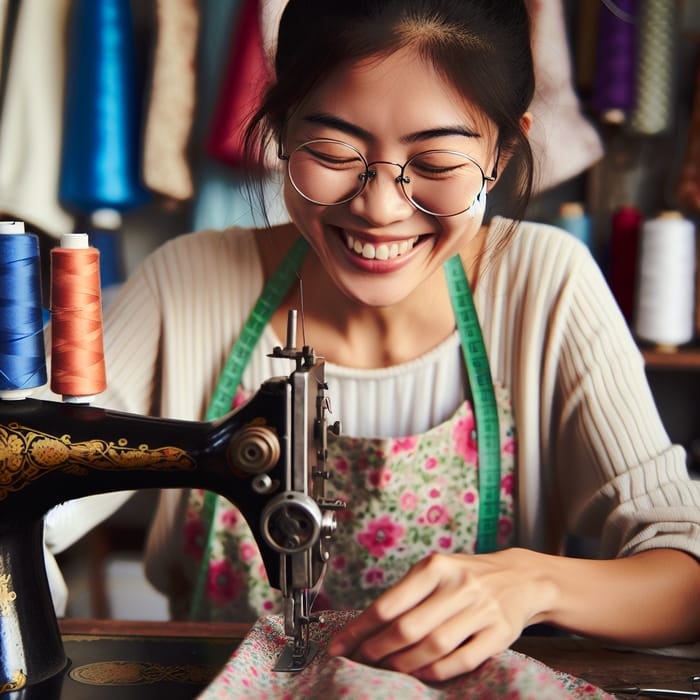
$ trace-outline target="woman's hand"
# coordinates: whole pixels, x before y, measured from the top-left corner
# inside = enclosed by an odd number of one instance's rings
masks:
[[[425,680],[445,680],[474,669],[491,656],[504,650],[519,637],[524,627],[543,620],[541,616],[553,599],[554,592],[537,564],[540,555],[523,549],[512,549],[487,555],[435,554],[415,565],[399,583],[384,593],[360,616],[346,625],[329,646],[329,654],[347,656],[363,662],[414,675]]]

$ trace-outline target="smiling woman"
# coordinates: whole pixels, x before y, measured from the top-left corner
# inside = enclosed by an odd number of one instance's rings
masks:
[[[290,0],[281,18],[273,81],[246,134],[249,158],[260,163],[260,153],[277,153],[284,166],[284,198],[291,222],[255,230],[201,231],[172,240],[145,261],[110,307],[105,326],[106,361],[112,375],[103,402],[133,412],[201,420],[231,346],[254,324],[265,326],[230,400],[237,406],[267,379],[285,371],[267,352],[286,336],[288,308],[302,308],[304,337],[326,361],[326,379],[344,432],[328,441],[329,497],[346,502],[316,607],[359,609],[330,645],[330,651],[432,681],[456,677],[502,652],[533,622],[632,646],[684,645],[684,653],[700,652],[700,628],[700,490],[688,477],[683,449],[671,443],[659,419],[646,381],[643,360],[597,266],[585,246],[558,228],[521,221],[531,188],[533,159],[528,143],[534,86],[529,19],[525,3],[514,0],[356,0],[351,3]],[[187,616],[199,576],[209,582],[196,606],[207,619],[251,620],[280,608],[279,596],[268,587],[250,529],[237,511],[220,499],[210,521],[201,491],[163,492],[148,543],[146,565],[149,578],[169,597],[174,617]],[[279,284],[279,266],[293,262],[296,280],[268,320],[253,310],[267,284]],[[562,555],[567,535],[598,539],[600,559],[580,560]],[[507,208],[493,209],[491,191],[513,186],[498,198]],[[210,533],[209,540],[193,539],[191,533]]]

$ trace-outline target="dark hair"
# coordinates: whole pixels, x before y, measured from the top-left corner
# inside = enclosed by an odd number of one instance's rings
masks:
[[[519,220],[524,215],[532,189],[533,159],[527,136],[522,130],[521,117],[528,109],[534,93],[534,73],[530,43],[529,15],[523,0],[289,0],[281,18],[275,60],[275,80],[266,91],[259,109],[253,117],[246,132],[246,150],[251,163],[264,161],[263,154],[280,138],[289,115],[316,86],[321,84],[338,66],[375,56],[390,53],[407,46],[415,47],[461,93],[477,104],[498,128],[500,153],[509,157],[507,169],[514,191],[502,213]]]

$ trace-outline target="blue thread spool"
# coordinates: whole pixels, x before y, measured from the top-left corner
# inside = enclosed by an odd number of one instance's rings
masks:
[[[142,204],[149,196],[141,182],[140,167],[141,114],[136,71],[133,26],[129,0],[77,0],[73,9],[71,43],[68,71],[69,80],[66,91],[65,122],[59,191],[59,198],[66,207],[86,213],[105,208],[124,210]]]
[[[567,202],[560,205],[559,215],[553,223],[558,226],[569,232],[590,248],[591,244],[591,223],[590,218],[585,212],[583,205],[578,202]]]
[[[0,399],[25,399],[33,390],[47,383],[47,377],[44,345],[40,274],[40,263],[38,239],[34,234],[25,234],[23,222],[0,222]]]

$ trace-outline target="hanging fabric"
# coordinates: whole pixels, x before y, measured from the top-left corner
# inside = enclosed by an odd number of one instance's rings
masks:
[[[198,157],[195,166],[195,195],[193,209],[192,228],[196,230],[212,228],[223,228],[233,225],[252,227],[264,225],[265,219],[256,202],[251,202],[247,188],[248,173],[208,154],[206,145],[212,138],[210,132],[215,112],[219,108],[221,87],[230,68],[225,64],[230,53],[231,36],[236,36],[241,30],[246,0],[233,0],[223,3],[218,0],[201,0],[200,5],[201,34],[208,39],[199,43],[197,63],[198,95],[194,142]],[[281,195],[281,188],[274,175],[263,182],[268,193],[266,212],[271,223],[281,223],[289,220]]]
[[[535,189],[539,192],[549,189],[581,173],[600,159],[603,153],[602,145],[598,134],[591,124],[582,114],[580,102],[573,88],[571,67],[562,0],[527,0],[532,18],[532,49],[537,88],[530,110],[534,116],[530,137],[535,156]]]
[[[156,0],[156,39],[144,137],[143,176],[145,185],[152,191],[175,200],[189,200],[193,195],[193,184],[188,148],[193,125],[196,96],[196,59],[199,24],[199,9],[195,0]]]
[[[58,191],[63,123],[62,106],[64,101],[66,28],[71,0],[23,0],[19,5],[11,46],[4,52],[8,61],[0,124],[0,210],[16,219],[26,222],[28,229],[35,227],[55,237],[74,230],[74,216],[59,202]]]
[[[89,213],[105,208],[123,211],[141,205],[149,197],[141,182],[141,104],[136,73],[134,32],[131,11],[130,0],[75,0],[69,35],[70,46],[68,72],[70,79],[66,93],[65,122],[59,196],[66,207],[81,213]]]
[[[700,213],[700,61],[696,70],[695,90],[685,155],[684,160],[676,190],[676,196],[681,206],[695,213]]]
[[[634,106],[635,94],[636,24],[636,0],[616,0],[615,12],[606,4],[599,9],[596,62],[591,102],[594,109],[605,123],[619,124],[627,120],[627,116]]]
[[[677,0],[641,0],[638,18],[637,38],[638,48],[637,56],[635,105],[630,122],[632,129],[637,133],[648,136],[666,133],[671,127],[674,118],[673,99],[675,72],[675,50],[678,39]]]
[[[259,0],[244,0],[228,63],[228,69],[225,75],[207,144],[207,152],[213,157],[235,167],[244,166],[243,139],[246,122],[259,105],[262,92],[270,77],[263,50],[260,22],[260,7]]]

